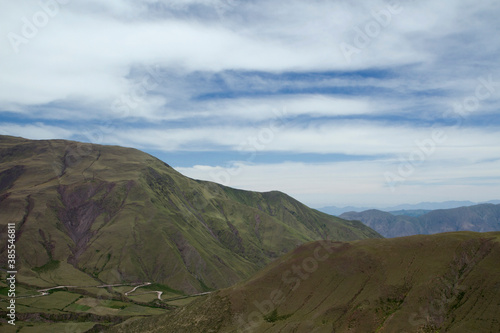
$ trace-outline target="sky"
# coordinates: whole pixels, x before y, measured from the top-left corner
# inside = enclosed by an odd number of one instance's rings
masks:
[[[500,19],[500,1],[445,0],[439,1],[385,0],[310,0],[306,1],[236,0],[70,0],[0,1],[0,133],[34,139],[64,139],[137,148],[158,157],[186,176],[247,190],[284,192],[313,207],[351,205],[377,207],[426,201],[468,200],[479,202],[500,198]]]

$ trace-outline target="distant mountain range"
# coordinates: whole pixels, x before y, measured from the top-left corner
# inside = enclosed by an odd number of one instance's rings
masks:
[[[346,212],[360,212],[373,209],[388,212],[394,212],[398,215],[412,215],[412,211],[429,211],[439,209],[448,209],[466,206],[471,206],[484,203],[500,204],[500,200],[492,200],[490,201],[478,203],[470,201],[456,201],[434,202],[424,202],[416,204],[404,204],[393,206],[380,208],[372,207],[363,207],[349,206],[343,207],[329,206],[318,208],[318,210],[331,215],[338,216]],[[409,211],[411,212],[404,212]]]
[[[346,243],[336,242],[317,242],[305,244],[269,265],[248,281],[211,294],[169,314],[154,317],[127,321],[110,329],[112,333],[157,332],[252,332],[256,333],[299,332],[329,333],[334,332],[452,332],[457,333],[480,332],[500,332],[500,265],[500,232],[484,234],[461,232],[435,235],[423,235],[392,239],[372,239]]]
[[[58,140],[45,140],[35,141],[0,135],[0,230],[2,235],[7,235],[7,223],[15,223],[16,230],[18,282],[36,286],[73,285],[95,285],[110,283],[149,281],[185,293],[192,293],[226,287],[249,277],[273,260],[304,243],[316,240],[327,239],[347,241],[381,236],[360,222],[347,221],[309,208],[285,194],[277,191],[264,193],[237,190],[214,183],[193,180],[182,175],[160,160],[135,149]],[[0,268],[7,268],[7,237],[0,239]]]
[[[496,231],[500,231],[500,204],[480,204],[478,205],[448,209],[440,209],[421,214],[414,213],[419,211],[414,211],[413,216],[391,214],[391,213],[378,210],[368,210],[361,212],[349,212],[341,214],[340,217],[344,219],[361,221],[381,234],[385,237],[397,237],[421,234],[431,234],[454,231],[474,231],[479,232]]]

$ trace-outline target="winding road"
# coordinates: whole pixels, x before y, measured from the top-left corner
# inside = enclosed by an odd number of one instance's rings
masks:
[[[85,289],[88,288],[104,288],[109,287],[130,286],[134,286],[132,289],[124,293],[125,296],[128,296],[133,293],[139,288],[153,284],[150,282],[139,282],[141,283],[117,284],[109,284],[90,286],[73,286],[67,285],[63,286],[59,286],[36,290],[41,294],[37,295],[32,295],[20,296],[16,297],[17,299],[38,297],[50,295],[49,291],[54,289],[73,288]],[[204,293],[192,294],[194,295],[181,296],[169,299],[164,301],[170,301],[180,299],[205,295],[212,293],[210,292],[202,292]],[[162,291],[146,291],[148,292],[137,293],[131,296],[135,296],[152,293],[157,293],[158,300],[162,301],[161,297],[163,293]]]

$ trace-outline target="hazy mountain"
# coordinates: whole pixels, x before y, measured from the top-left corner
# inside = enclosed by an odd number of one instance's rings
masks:
[[[425,210],[421,209],[417,210],[406,210],[402,209],[404,210],[390,211],[388,212],[392,214],[393,215],[397,215],[395,216],[402,215],[406,216],[417,217],[426,214],[430,212],[430,210]]]
[[[409,210],[427,210],[446,209],[459,208],[457,207],[476,205],[477,203],[470,201],[446,201],[444,202],[424,202],[416,204],[403,204],[382,209],[382,210],[386,211]]]
[[[480,233],[461,232],[435,235],[423,235],[393,239],[365,240],[346,243],[338,242],[316,242],[305,244],[271,264],[247,282],[212,294],[170,314],[127,322],[113,328],[112,332],[311,332],[319,333],[350,332],[499,332],[500,292],[500,233]]]
[[[480,205],[444,210],[434,210],[418,218],[419,222],[422,227],[422,230],[429,234],[435,233],[464,230],[481,232],[494,231],[500,230],[500,204],[481,204]]]
[[[346,212],[352,212],[350,211],[359,212],[371,209],[373,208],[368,207],[359,207],[351,206],[341,207],[331,206],[328,206],[324,207],[318,208],[318,210],[331,215],[338,216]]]
[[[408,216],[400,215],[397,216],[390,213],[377,210],[368,210],[361,212],[349,212],[341,214],[342,218],[349,220],[353,220],[360,221],[369,226],[378,232],[385,237],[390,237],[388,238],[396,237],[420,234],[423,234],[417,218]]]
[[[340,217],[345,219],[361,221],[381,234],[385,237],[396,237],[420,234],[431,234],[443,232],[458,231],[475,231],[479,232],[494,231],[500,231],[500,205],[488,204],[481,204],[479,205],[441,210],[434,210],[422,215],[419,215],[415,217],[403,215],[394,215],[390,213],[376,210],[368,210],[360,213],[352,212],[341,214]]]
[[[415,212],[419,215],[418,211],[427,211],[439,209],[447,209],[456,208],[464,206],[470,206],[485,203],[500,204],[500,200],[492,200],[486,202],[476,203],[469,201],[457,201],[435,202],[424,202],[416,204],[404,204],[393,206],[379,208],[375,207],[361,207],[351,206],[343,207],[329,206],[318,208],[318,210],[332,215],[339,216],[344,213],[349,212],[360,212],[368,210],[375,209],[387,212],[397,212],[396,215],[402,215],[415,216]]]
[[[250,276],[269,262],[305,242],[327,238],[335,240],[352,240],[381,236],[359,222],[349,222],[309,208],[285,194],[278,192],[259,193],[232,189],[214,183],[197,181],[185,177],[161,161],[138,150],[113,146],[102,146],[59,140],[33,141],[19,138],[0,136],[0,210],[1,232],[5,235],[9,221],[17,224],[18,282],[33,285],[48,286],[73,284],[88,285],[89,278],[99,282],[115,283],[125,281],[150,281],[189,293],[228,286]],[[6,267],[6,237],[0,240],[0,265]]]

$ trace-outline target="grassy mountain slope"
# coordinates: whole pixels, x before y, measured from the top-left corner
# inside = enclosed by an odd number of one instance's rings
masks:
[[[48,287],[56,285],[91,285],[129,281],[149,281],[188,293],[226,287],[250,276],[272,260],[305,242],[327,238],[338,240],[352,240],[381,236],[359,222],[349,222],[313,210],[280,192],[260,193],[236,190],[213,183],[193,180],[183,176],[161,161],[138,150],[113,146],[102,146],[59,140],[32,141],[19,138],[0,136],[0,226],[3,235],[6,231],[7,223],[15,222],[17,231],[18,281],[28,285]],[[6,238],[0,240],[0,267],[6,267]]]
[[[115,327],[114,332],[329,332],[500,332],[500,321],[497,316],[500,311],[500,232],[488,233],[457,232],[434,235],[425,235],[388,239],[374,239],[349,242],[338,242],[322,241],[305,244],[266,267],[250,280],[213,294],[171,314],[139,320],[130,320]]]
[[[340,215],[340,217],[349,220],[357,220],[361,221],[381,234],[385,237],[398,237],[419,234],[431,234],[444,232],[461,231],[473,231],[477,232],[500,231],[500,204],[480,204],[478,205],[448,209],[444,209],[434,210],[416,217],[401,215],[395,215],[390,213],[377,210],[369,210],[361,212],[350,212]]]

